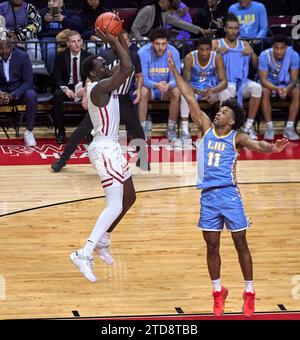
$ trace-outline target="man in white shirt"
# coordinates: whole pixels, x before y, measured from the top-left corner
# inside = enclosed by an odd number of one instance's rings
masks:
[[[68,48],[63,52],[58,54],[56,60],[54,77],[55,81],[56,89],[53,100],[54,105],[53,109],[54,119],[54,123],[56,131],[56,139],[58,144],[62,144],[64,142],[65,134],[64,118],[63,105],[64,101],[73,101],[77,97],[82,97],[84,91],[83,87],[75,96],[75,86],[81,83],[85,84],[85,78],[82,72],[82,62],[91,54],[82,49],[82,39],[80,35],[77,31],[71,31],[68,38],[67,43]]]

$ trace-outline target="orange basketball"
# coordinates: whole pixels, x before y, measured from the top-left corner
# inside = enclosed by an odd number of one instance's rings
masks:
[[[115,36],[117,36],[121,33],[122,29],[122,22],[118,16],[111,12],[106,12],[97,17],[95,24],[95,29],[100,28],[100,30],[106,32]]]

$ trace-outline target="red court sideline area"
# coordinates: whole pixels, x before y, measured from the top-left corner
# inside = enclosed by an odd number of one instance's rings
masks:
[[[0,139],[0,165],[43,165],[52,164],[55,160],[59,158],[64,149],[65,144],[59,145],[52,139],[38,139],[36,147],[29,147],[24,146],[23,139]],[[188,144],[185,148],[172,146],[164,137],[154,137],[148,144],[148,150],[149,158],[152,163],[187,162],[196,161],[196,148],[195,139],[192,144]],[[246,150],[242,152],[239,158],[241,160],[296,159],[300,159],[300,142],[291,142],[284,152],[277,154],[259,154]],[[71,164],[89,164],[87,149],[89,147],[85,144],[79,144],[69,162]],[[130,162],[135,162],[137,157],[133,147],[129,147],[126,151],[126,144],[122,147],[125,155]]]

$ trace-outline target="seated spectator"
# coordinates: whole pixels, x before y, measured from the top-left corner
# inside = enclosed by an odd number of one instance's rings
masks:
[[[102,0],[84,0],[83,8],[76,13],[80,18],[81,19],[82,29],[81,27],[82,35],[82,39],[85,40],[91,40],[97,42],[101,39],[95,35],[95,22],[98,16],[106,12],[110,11],[111,10],[104,7],[103,8]]]
[[[41,55],[40,46],[37,42],[38,42],[37,34],[41,31],[42,24],[40,16],[34,5],[33,5],[22,0],[10,0],[4,2],[0,4],[0,14],[5,18],[6,22],[7,33],[11,40],[16,41],[25,42],[34,42],[25,44],[24,46],[28,53],[31,59],[41,59]]]
[[[231,12],[225,19],[224,24],[225,38],[214,41],[213,45],[213,49],[221,53],[223,57],[228,83],[228,88],[231,98],[233,98],[237,95],[238,101],[242,106],[243,102],[243,98],[250,98],[248,108],[248,117],[244,127],[244,132],[248,133],[252,139],[257,139],[257,135],[252,127],[259,108],[260,106],[262,94],[262,89],[261,85],[253,81],[248,78],[250,61],[254,69],[257,69],[258,63],[258,58],[249,43],[238,38],[239,32],[239,24],[238,20]]]
[[[182,50],[182,54],[184,55],[191,50],[192,41],[185,41],[181,42],[180,40],[186,40],[190,38],[191,34],[188,32],[184,30],[180,30],[173,26],[168,24],[167,23],[164,27],[169,30],[171,30],[172,36],[173,39],[177,39],[173,42],[174,46],[180,50]],[[188,23],[192,24],[192,20],[191,16],[189,12],[189,9],[182,1],[178,0],[170,0],[169,13]]]
[[[0,105],[26,104],[26,129],[24,137],[25,145],[32,147],[36,145],[36,142],[32,131],[34,127],[35,118],[37,110],[37,95],[33,88],[33,77],[32,66],[28,54],[24,51],[18,48],[13,48],[10,39],[8,38],[0,40]]]
[[[186,31],[196,34],[201,34],[205,35],[211,32],[179,19],[177,16],[172,15],[167,11],[169,7],[169,0],[146,0],[141,3],[137,15],[132,25],[131,32],[132,37],[140,41],[144,40],[144,37],[148,37],[149,33],[155,28],[159,27],[163,27],[167,24],[171,25]]]
[[[138,53],[140,57],[142,66],[142,71],[144,79],[144,86],[142,89],[142,94],[138,109],[139,111],[139,117],[141,124],[145,131],[146,117],[148,109],[148,104],[149,100],[163,100],[170,101],[169,108],[169,116],[167,132],[168,140],[173,141],[177,140],[176,130],[176,123],[178,118],[180,102],[180,93],[176,85],[173,74],[169,71],[168,62],[168,52],[171,51],[178,70],[180,73],[180,58],[178,50],[169,44],[170,32],[163,28],[158,27],[151,32],[150,37],[151,42],[140,49]]]
[[[46,42],[48,41],[48,43],[43,44],[43,57],[46,62],[49,73],[53,73],[55,61],[56,51],[56,45],[54,42],[58,33],[68,28],[72,30],[80,31],[81,26],[81,22],[79,17],[75,15],[73,11],[64,9],[64,0],[48,0],[48,7],[44,8],[39,11],[42,17],[42,29],[39,35],[41,41]]]
[[[227,9],[224,4],[223,0],[207,0],[207,5],[201,8],[200,9],[199,13],[195,16],[194,23],[199,26],[205,29],[211,29],[214,38],[219,38],[224,37],[223,21],[227,14]]]
[[[185,58],[184,62],[183,77],[187,82],[189,82],[195,93],[195,95],[198,101],[207,101],[212,104],[219,101],[222,102],[230,98],[230,92],[226,89],[228,84],[227,81],[225,69],[222,56],[213,51],[212,50],[212,43],[210,39],[206,37],[201,37],[198,43],[198,49],[189,53]],[[181,109],[180,109],[182,121],[182,132],[181,139],[189,139],[190,137],[188,126],[189,108],[185,98],[181,95]]]
[[[90,40],[94,43],[88,42],[86,48],[89,52],[96,54],[98,51],[106,48],[100,48],[98,50],[97,46],[101,39],[95,35],[95,22],[98,16],[106,12],[111,11],[107,8],[103,7],[102,0],[84,0],[83,8],[76,13],[81,18],[81,28],[82,36],[83,40]]]
[[[262,52],[259,58],[259,72],[261,83],[263,87],[263,96],[262,107],[264,116],[267,126],[264,136],[264,139],[269,140],[274,140],[274,129],[272,121],[272,110],[270,100],[271,96],[278,96],[280,99],[285,100],[290,96],[291,100],[289,110],[289,114],[286,126],[283,132],[283,136],[293,141],[299,140],[299,136],[296,132],[294,125],[299,109],[299,86],[298,82],[299,68],[299,57],[298,53],[294,51],[292,47],[288,46],[287,39],[284,35],[276,35],[272,42],[272,47]]]
[[[55,66],[55,81],[56,89],[53,100],[53,106],[54,124],[56,132],[56,140],[58,144],[63,144],[65,137],[64,117],[63,106],[64,101],[73,101],[77,97],[82,97],[84,92],[84,87],[75,95],[75,86],[81,82],[85,85],[85,78],[82,72],[82,63],[91,54],[82,49],[83,42],[80,34],[76,31],[71,31],[68,36],[67,43],[68,48],[63,52],[57,55]]]
[[[240,38],[245,39],[262,39],[266,37],[268,30],[268,19],[266,9],[262,3],[250,0],[239,0],[239,2],[230,6],[228,11],[233,14],[237,17],[240,24]]]

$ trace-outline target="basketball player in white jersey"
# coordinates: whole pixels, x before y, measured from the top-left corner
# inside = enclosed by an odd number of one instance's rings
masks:
[[[92,81],[87,86],[88,109],[95,134],[93,141],[89,147],[89,157],[99,176],[106,196],[106,206],[100,215],[83,249],[80,249],[70,255],[71,260],[88,280],[95,283],[97,279],[93,271],[93,255],[94,250],[102,260],[108,264],[113,264],[113,260],[109,252],[110,238],[110,234],[131,206],[134,204],[136,197],[129,166],[122,154],[121,147],[118,141],[120,115],[118,94],[116,90],[120,87],[131,73],[133,67],[124,37],[121,33],[117,38],[107,33],[102,32],[98,30],[97,34],[104,42],[109,43],[116,52],[121,63],[111,71],[109,70],[105,60],[101,57],[92,55],[84,60],[83,67],[83,74]]]

